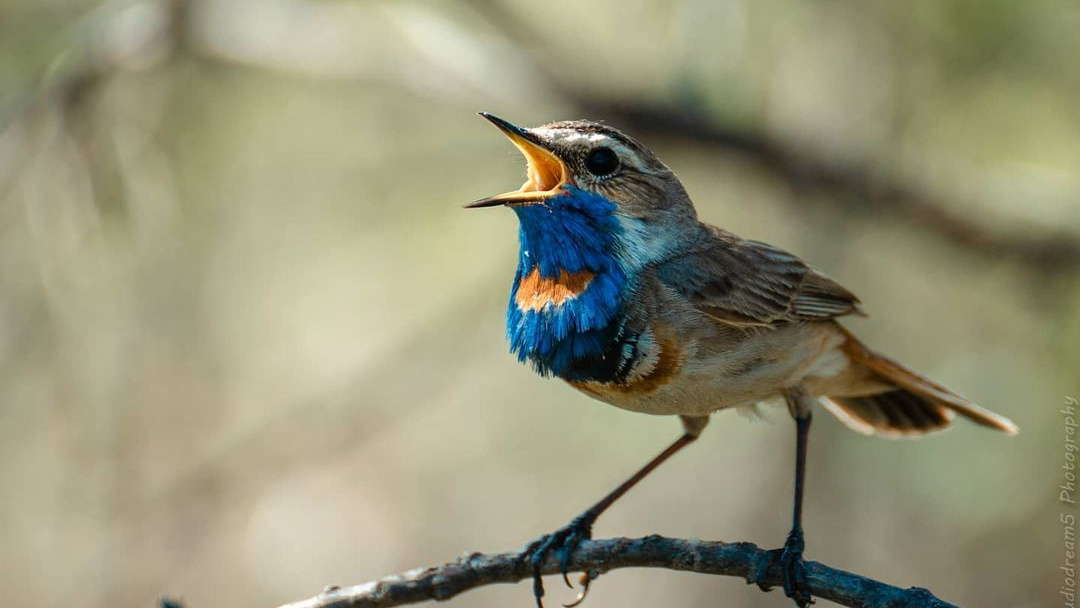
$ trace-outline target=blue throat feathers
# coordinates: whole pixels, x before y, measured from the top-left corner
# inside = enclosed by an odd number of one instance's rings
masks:
[[[538,373],[547,376],[553,375],[569,380],[611,381],[619,377],[623,335],[622,296],[629,280],[615,253],[621,226],[614,214],[616,205],[602,196],[567,186],[567,193],[547,199],[543,204],[514,207],[520,223],[520,246],[519,261],[507,311],[507,333],[511,351],[522,361],[530,361]]]

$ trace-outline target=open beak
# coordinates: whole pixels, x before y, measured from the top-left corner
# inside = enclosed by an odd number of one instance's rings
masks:
[[[569,180],[569,173],[565,163],[545,147],[535,135],[507,121],[485,112],[478,113],[499,128],[524,155],[527,162],[527,181],[518,190],[478,200],[465,206],[467,208],[477,208],[507,205],[513,206],[518,205],[535,204],[561,193],[563,187]]]

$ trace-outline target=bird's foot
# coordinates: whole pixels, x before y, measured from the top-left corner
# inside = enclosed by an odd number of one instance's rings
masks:
[[[549,555],[554,555],[559,564],[562,577],[568,587],[573,588],[568,576],[571,555],[582,541],[591,539],[592,527],[595,518],[586,513],[577,517],[568,524],[552,533],[543,535],[528,544],[518,557],[521,562],[527,562],[531,565],[533,577],[533,592],[538,608],[543,608],[544,587],[541,575],[543,566]],[[576,601],[565,606],[573,607],[583,601],[592,577],[587,573],[582,579],[583,589]]]
[[[779,564],[783,575],[783,588],[786,596],[790,598],[801,608],[806,608],[814,602],[810,594],[803,554],[805,544],[801,529],[794,529],[788,536],[783,548],[769,551],[769,559],[763,562],[757,571],[755,581],[760,588],[765,591],[771,590],[771,586],[763,582],[769,569],[775,565]]]

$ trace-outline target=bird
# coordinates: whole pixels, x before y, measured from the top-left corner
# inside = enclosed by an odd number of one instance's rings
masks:
[[[465,208],[509,207],[518,217],[519,252],[506,314],[506,333],[511,353],[542,376],[559,378],[591,398],[633,412],[681,417],[683,433],[636,473],[562,528],[532,541],[520,555],[532,571],[536,606],[543,608],[542,565],[554,555],[566,582],[573,550],[590,537],[596,518],[653,470],[699,437],[714,412],[784,402],[795,423],[795,478],[791,528],[781,548],[772,550],[753,581],[766,590],[765,575],[773,567],[781,568],[784,594],[802,608],[813,602],[806,576],[802,514],[809,432],[815,406],[820,406],[854,432],[888,438],[918,436],[949,427],[957,414],[979,425],[1014,435],[1020,430],[1010,419],[990,411],[867,346],[837,320],[843,316],[865,316],[859,297],[833,279],[782,248],[739,236],[699,220],[693,202],[677,175],[641,142],[606,124],[584,120],[562,121],[525,129],[486,112],[480,112],[520,150],[526,161],[526,182],[517,190],[477,200]],[[589,588],[586,573],[580,601]]]

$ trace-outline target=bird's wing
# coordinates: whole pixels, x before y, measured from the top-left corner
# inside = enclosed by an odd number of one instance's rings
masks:
[[[656,267],[658,279],[692,302],[699,310],[721,322],[739,326],[768,326],[800,320],[821,320],[851,314],[863,314],[857,297],[841,285],[792,254],[765,243],[742,239],[733,234],[710,226],[706,238],[700,246],[671,259]]]

